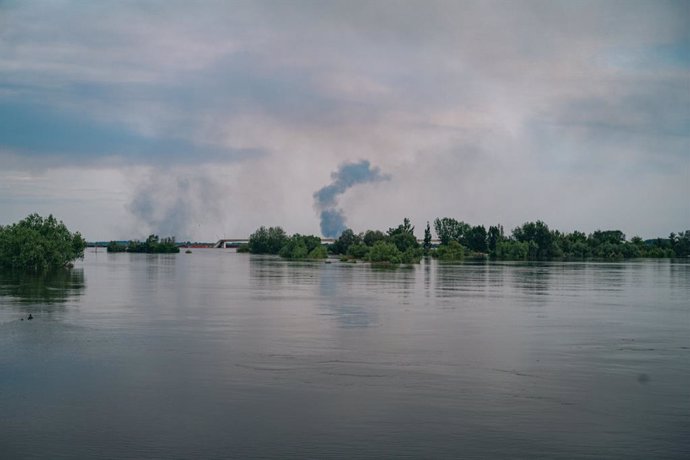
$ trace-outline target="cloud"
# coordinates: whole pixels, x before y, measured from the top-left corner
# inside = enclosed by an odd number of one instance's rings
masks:
[[[146,199],[135,206],[142,227],[171,228],[191,236],[227,231],[245,235],[261,224],[283,225],[288,231],[317,232],[321,221],[313,212],[313,193],[337,166],[364,158],[392,175],[375,187],[363,183],[343,194],[327,188],[337,205],[325,207],[335,227],[344,214],[356,228],[388,228],[407,215],[423,222],[444,215],[478,223],[516,225],[527,219],[544,218],[554,229],[571,224],[576,213],[584,231],[607,225],[602,220],[626,223],[625,234],[661,235],[690,221],[682,197],[690,192],[690,104],[687,82],[690,77],[690,16],[684,1],[378,1],[370,2],[164,2],[12,2],[0,4],[0,170],[17,175],[44,165],[53,168],[141,168],[164,165],[166,179],[138,173],[128,194],[138,190],[152,198],[153,217],[146,221]],[[198,183],[216,184],[234,207],[218,207],[216,218],[228,226],[224,231],[183,224],[203,217],[193,209],[204,194]],[[666,211],[651,203],[633,183],[668,197]],[[640,203],[634,218],[619,217],[631,199]],[[181,209],[176,218],[162,209]],[[230,184],[219,171],[232,171]],[[53,200],[56,214],[60,215],[60,200]]]
[[[61,165],[90,165],[109,159],[127,163],[135,162],[139,164],[174,163],[188,163],[195,164],[212,161],[235,161],[262,155],[258,149],[236,149],[190,142],[189,140],[172,137],[157,138],[144,136],[121,124],[107,124],[83,115],[36,105],[15,102],[0,104],[0,150],[17,152],[25,159],[44,161],[58,160]]]

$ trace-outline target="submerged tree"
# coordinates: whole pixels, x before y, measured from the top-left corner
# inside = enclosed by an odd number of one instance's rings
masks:
[[[281,249],[288,241],[288,237],[281,227],[271,227],[267,228],[262,226],[250,235],[248,243],[249,249],[250,252],[256,254],[278,254]]]
[[[79,232],[72,233],[66,227],[63,222],[50,215],[46,219],[37,214],[31,214],[23,220],[5,227],[0,227],[0,267],[33,271],[42,271],[69,266],[73,261],[83,256],[86,243]]]

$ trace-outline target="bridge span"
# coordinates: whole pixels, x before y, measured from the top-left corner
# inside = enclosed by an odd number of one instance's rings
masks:
[[[215,243],[214,248],[236,248],[243,244],[248,243],[249,239],[236,238],[238,239],[221,239]]]
[[[213,246],[215,248],[238,248],[241,244],[245,244],[249,242],[249,240],[245,238],[225,238],[217,241]],[[329,245],[334,243],[335,239],[331,238],[321,238],[321,245]]]

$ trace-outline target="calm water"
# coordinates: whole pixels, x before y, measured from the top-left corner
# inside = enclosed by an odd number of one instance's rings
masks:
[[[70,274],[43,280],[0,274],[0,457],[5,458],[552,458],[688,458],[690,454],[690,264],[653,261],[626,263],[477,264],[445,265],[431,261],[410,269],[378,270],[362,264],[295,263],[219,250],[195,250],[193,254],[155,255],[90,253]],[[34,321],[19,321],[32,312]]]

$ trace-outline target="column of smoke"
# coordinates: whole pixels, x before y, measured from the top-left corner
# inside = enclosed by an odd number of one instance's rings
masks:
[[[345,217],[342,209],[338,208],[338,198],[349,189],[358,184],[378,182],[390,179],[389,175],[381,174],[380,169],[376,167],[372,168],[368,160],[363,160],[356,163],[346,163],[339,166],[338,170],[331,174],[332,183],[314,193],[315,207],[320,216],[320,228],[323,236],[334,238],[339,236],[346,228]]]
[[[199,226],[206,223],[209,219],[222,222],[224,214],[221,199],[224,195],[222,184],[208,171],[200,169],[182,173],[176,170],[167,170],[161,173],[151,174],[136,187],[134,196],[127,208],[136,219],[138,224],[148,232],[155,233],[162,237],[174,236],[180,241],[198,238]]]

